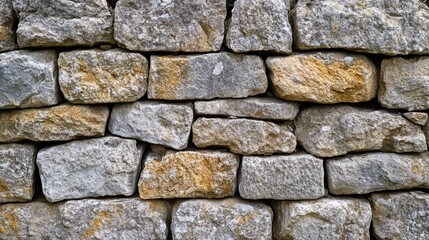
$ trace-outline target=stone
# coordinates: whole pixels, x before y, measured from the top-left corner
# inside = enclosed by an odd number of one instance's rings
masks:
[[[299,104],[294,102],[289,102],[271,97],[251,97],[243,99],[222,99],[206,101],[195,101],[195,113],[199,116],[222,116],[245,117],[258,119],[277,120],[293,120],[299,112]]]
[[[298,153],[298,154],[278,156],[259,157],[257,156],[244,156],[242,162],[239,180],[239,192],[241,197],[247,199],[265,199],[288,200],[292,200],[315,199],[323,197],[325,193],[324,184],[324,175],[323,160],[315,157],[309,154]]]
[[[136,101],[145,95],[147,89],[148,63],[145,57],[138,53],[133,53],[118,49],[104,51],[97,49],[91,50],[78,50],[60,53],[58,61],[59,67],[59,84],[64,96],[69,102],[76,103],[92,104],[97,103],[107,103],[130,102]]]
[[[147,154],[144,159],[144,166],[138,185],[140,198],[144,199],[173,198],[221,198],[235,195],[238,170],[240,162],[240,157],[232,153],[216,151],[191,150],[181,151],[164,150]]]
[[[117,2],[115,10],[114,36],[120,47],[126,48],[135,51],[153,51],[176,52],[207,52],[220,50],[224,37],[224,23],[226,16],[226,3],[223,1],[199,0],[172,0],[168,1],[132,0],[121,0]]]
[[[165,103],[153,101],[144,101],[125,104],[119,104],[114,106],[110,117],[109,125],[109,129],[112,134],[128,138],[132,138],[154,144],[162,145],[176,149],[183,149],[187,146],[193,119],[193,109],[191,104],[171,103]]]
[[[38,107],[54,105],[60,101],[60,93],[57,81],[57,53],[53,50],[43,50],[39,51],[23,50],[13,51],[0,54],[0,109],[21,108]]]
[[[251,55],[242,55],[225,52],[196,55],[156,56],[151,56],[150,72],[148,86],[148,99],[178,100],[209,99],[218,98],[243,98],[264,93],[267,89],[268,83],[263,60],[259,56]]]
[[[429,188],[429,152],[410,154],[385,153],[377,152],[375,153],[357,154],[353,154],[326,160],[326,171],[330,193],[339,195],[346,194],[364,194],[377,191],[393,190],[415,188]]]
[[[296,139],[294,135],[291,131],[288,125],[279,125],[274,123],[256,120],[240,119],[205,118],[198,118],[192,126],[192,142],[199,148],[204,148],[212,146],[217,146],[226,147],[231,152],[243,155],[271,155],[275,153],[290,153],[294,151],[296,146]]]
[[[171,230],[173,239],[252,239],[256,240],[271,239],[272,235],[271,231],[272,227],[273,212],[270,207],[262,203],[254,202],[250,202],[235,198],[226,198],[228,199],[214,200],[199,199],[195,200],[189,200],[177,203],[173,207],[172,221]]]
[[[428,115],[427,113],[419,112],[407,112],[402,114],[402,116],[406,118],[408,120],[415,124],[423,126],[425,125],[428,119]]]
[[[308,52],[306,53],[298,53],[288,56],[267,57],[266,63],[270,73],[270,78],[274,93],[278,97],[286,100],[295,101],[302,101],[329,104],[344,102],[365,102],[374,98],[377,94],[378,80],[378,71],[374,63],[367,57],[362,55],[338,52]]]
[[[14,26],[16,22],[16,20],[13,14],[13,10],[12,1],[10,0],[0,0],[0,52],[2,52],[12,50],[16,48],[15,39],[16,35],[14,30]]]
[[[313,155],[320,157],[330,157],[342,155],[351,152],[373,151],[394,152],[402,153],[407,152],[422,152],[427,150],[426,139],[420,126],[414,124],[405,119],[401,115],[381,110],[345,105],[315,106],[302,110],[295,120],[295,134],[298,141],[305,150]]]
[[[35,190],[35,170],[36,166],[35,162],[36,156],[36,146],[29,144],[0,144],[0,203],[11,202],[23,202],[30,201],[33,197]]]
[[[429,239],[429,194],[418,191],[410,191],[408,192],[397,192],[372,194],[370,199],[373,210],[373,230],[374,234],[377,239]]]
[[[104,135],[110,108],[106,106],[90,106],[62,104],[53,107],[43,108],[36,108],[17,110],[4,111],[0,112],[0,142],[13,142],[25,140],[38,141],[65,141],[85,137],[99,137]]]
[[[90,47],[99,44],[109,43],[114,44],[113,35],[113,17],[112,10],[105,0],[83,0],[61,1],[31,0],[12,0],[14,9],[18,15],[19,21],[17,32],[17,40],[20,48],[35,47],[56,47],[85,46]]]
[[[292,30],[288,20],[289,0],[235,0],[229,27],[226,36],[226,46],[235,52],[264,51],[271,51],[281,53],[292,53]]]
[[[300,50],[328,48],[341,48],[356,51],[389,55],[425,54],[429,54],[429,27],[427,20],[429,13],[429,9],[421,0],[395,1],[363,0],[362,1],[350,0],[326,0],[322,1],[304,0],[298,1],[292,14],[294,21],[294,40],[296,47]]]
[[[316,200],[298,201],[275,201],[272,205],[274,211],[273,232],[274,239],[301,239],[305,240],[320,239],[370,239],[370,226],[372,215],[370,203],[363,199],[356,199],[340,197],[329,197]]]

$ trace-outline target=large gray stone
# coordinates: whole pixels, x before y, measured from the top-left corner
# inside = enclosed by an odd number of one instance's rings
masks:
[[[14,26],[16,22],[16,20],[13,15],[13,11],[12,0],[0,0],[0,52],[12,50],[16,48],[17,47],[15,43],[15,35]]]

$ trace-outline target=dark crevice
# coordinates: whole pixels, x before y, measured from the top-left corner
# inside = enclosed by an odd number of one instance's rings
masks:
[[[116,4],[118,1],[119,0],[107,0],[108,4],[113,8],[115,8]]]

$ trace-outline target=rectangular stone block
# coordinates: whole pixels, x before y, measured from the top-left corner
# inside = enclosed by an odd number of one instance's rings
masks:
[[[14,26],[16,22],[16,20],[13,15],[13,9],[12,0],[0,0],[0,52],[12,50],[16,48],[17,46],[15,43],[15,39],[16,35],[14,30]]]

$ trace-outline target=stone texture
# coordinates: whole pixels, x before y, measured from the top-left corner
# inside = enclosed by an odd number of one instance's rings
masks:
[[[289,153],[294,151],[296,146],[296,138],[287,125],[281,125],[257,120],[239,119],[205,118],[198,118],[192,126],[192,142],[199,148],[203,148],[213,146],[220,146],[228,148],[231,152],[243,155],[270,155],[274,153]]]
[[[0,113],[0,142],[12,142],[24,140],[41,141],[65,141],[83,137],[90,137],[103,136],[105,131],[109,114],[109,107],[101,106],[80,106],[63,104],[57,106],[46,108],[37,108],[18,110],[4,111]]]
[[[271,233],[273,213],[270,207],[262,203],[250,202],[233,198],[218,200],[190,200],[177,203],[173,206],[173,210],[171,230],[173,239],[259,239],[257,240],[271,239]]]
[[[301,0],[297,2],[295,9],[292,14],[294,19],[295,43],[297,48],[301,50],[321,48],[340,48],[364,52],[387,54],[385,55],[429,54],[429,26],[426,21],[429,15],[429,8],[422,2],[418,0],[400,1],[390,1],[368,0],[357,1],[355,0],[327,0],[323,1]]]
[[[223,99],[207,101],[195,101],[195,109],[196,115],[203,116],[207,115],[220,116],[249,117],[258,119],[281,120],[293,120],[299,112],[299,104],[297,103],[284,101],[273,97],[251,97],[243,99]]]
[[[289,0],[238,0],[235,1],[226,38],[226,43],[228,47],[235,52],[262,51],[272,51],[280,53],[292,53],[292,30],[288,20]]]
[[[36,148],[34,145],[26,144],[0,144],[0,203],[11,202],[23,202],[31,200],[35,191],[34,187]]]
[[[81,0],[59,1],[33,0],[12,0],[14,8],[18,15],[19,21],[17,32],[17,40],[20,48],[29,47],[49,47],[82,46],[91,46],[102,43],[114,43],[113,36],[113,16],[112,11],[105,0]]]
[[[53,50],[32,51],[28,50],[19,50],[0,54],[0,109],[37,107],[54,105],[58,103],[60,99],[60,93],[57,82],[57,53]]]
[[[241,170],[239,180],[239,190],[241,198],[252,199],[266,199],[289,200],[316,199],[324,196],[325,191],[324,186],[324,177],[323,160],[315,157],[309,154],[301,154],[278,156],[261,157],[253,156],[244,156],[242,162]]]
[[[417,154],[376,153],[369,153],[357,155],[348,155],[341,157],[326,160],[326,171],[328,178],[328,184],[330,193],[337,194],[364,194],[377,191],[405,189],[410,188],[429,188],[429,152]]]
[[[148,98],[153,99],[175,100],[196,99],[231,98],[242,98],[260,94],[265,92],[268,86],[267,78],[263,61],[260,57],[253,55],[242,55],[225,52],[196,55],[160,56],[151,56],[150,72],[148,88]]]
[[[120,46],[135,51],[155,51],[178,52],[203,52],[216,51],[220,50],[224,36],[224,21],[226,17],[226,3],[223,1],[201,0],[175,0],[165,1],[133,0],[119,0],[116,6],[115,13],[115,38]]]
[[[237,173],[240,161],[239,156],[231,153],[215,151],[204,151],[200,150],[192,151],[183,151],[179,152],[168,150],[164,150],[164,152],[152,152],[146,155],[144,159],[144,168],[140,176],[139,185],[138,183],[140,198],[145,199],[170,198],[221,198],[229,196],[234,196],[236,189]]]
[[[375,97],[377,93],[378,77],[378,70],[372,61],[365,56],[355,54],[336,52],[311,52],[307,53],[299,53],[288,56],[274,57],[269,57],[266,62],[270,72],[270,78],[275,95],[283,99],[294,101],[304,101],[328,104],[343,102],[363,102],[368,101]]]
[[[301,111],[295,121],[295,134],[300,145],[304,147],[306,151],[316,156],[323,157],[329,157],[342,155],[351,152],[371,151],[378,150],[386,152],[422,152],[427,150],[427,146],[425,142],[425,137],[420,126],[414,124],[405,119],[399,114],[391,113],[384,110],[375,110],[367,108],[362,108],[345,105],[335,105],[333,106],[314,106]]]
[[[13,12],[12,0],[0,0],[0,52],[12,50],[16,48],[15,39],[14,25],[16,21],[14,17]]]
[[[316,200],[304,201],[282,201],[273,203],[274,214],[273,233],[275,239],[301,239],[305,240],[322,239],[370,239],[370,226],[372,214],[369,202],[363,199],[339,198],[334,198],[330,197]]]
[[[78,50],[60,53],[58,61],[59,67],[59,84],[62,92],[67,100],[73,103],[83,103],[87,104],[100,103],[123,102],[132,102],[137,100],[145,95],[147,87],[148,67],[148,63],[145,57],[140,54],[128,52],[119,49],[115,49],[104,51],[97,49],[92,50]]]
[[[373,228],[374,234],[377,239],[429,239],[429,194],[417,191],[413,192],[400,192],[390,193],[372,194],[370,199],[372,204],[373,214]]]
[[[402,114],[402,116],[406,118],[408,120],[418,125],[424,126],[426,123],[428,119],[428,115],[427,113],[419,112],[407,112]]]
[[[115,105],[110,116],[109,127],[110,132],[116,135],[129,138],[133,138],[153,144],[158,144],[177,149],[183,149],[187,146],[193,119],[193,109],[191,104],[186,104],[164,103],[152,101],[145,101],[143,102],[137,102],[126,104]]]

